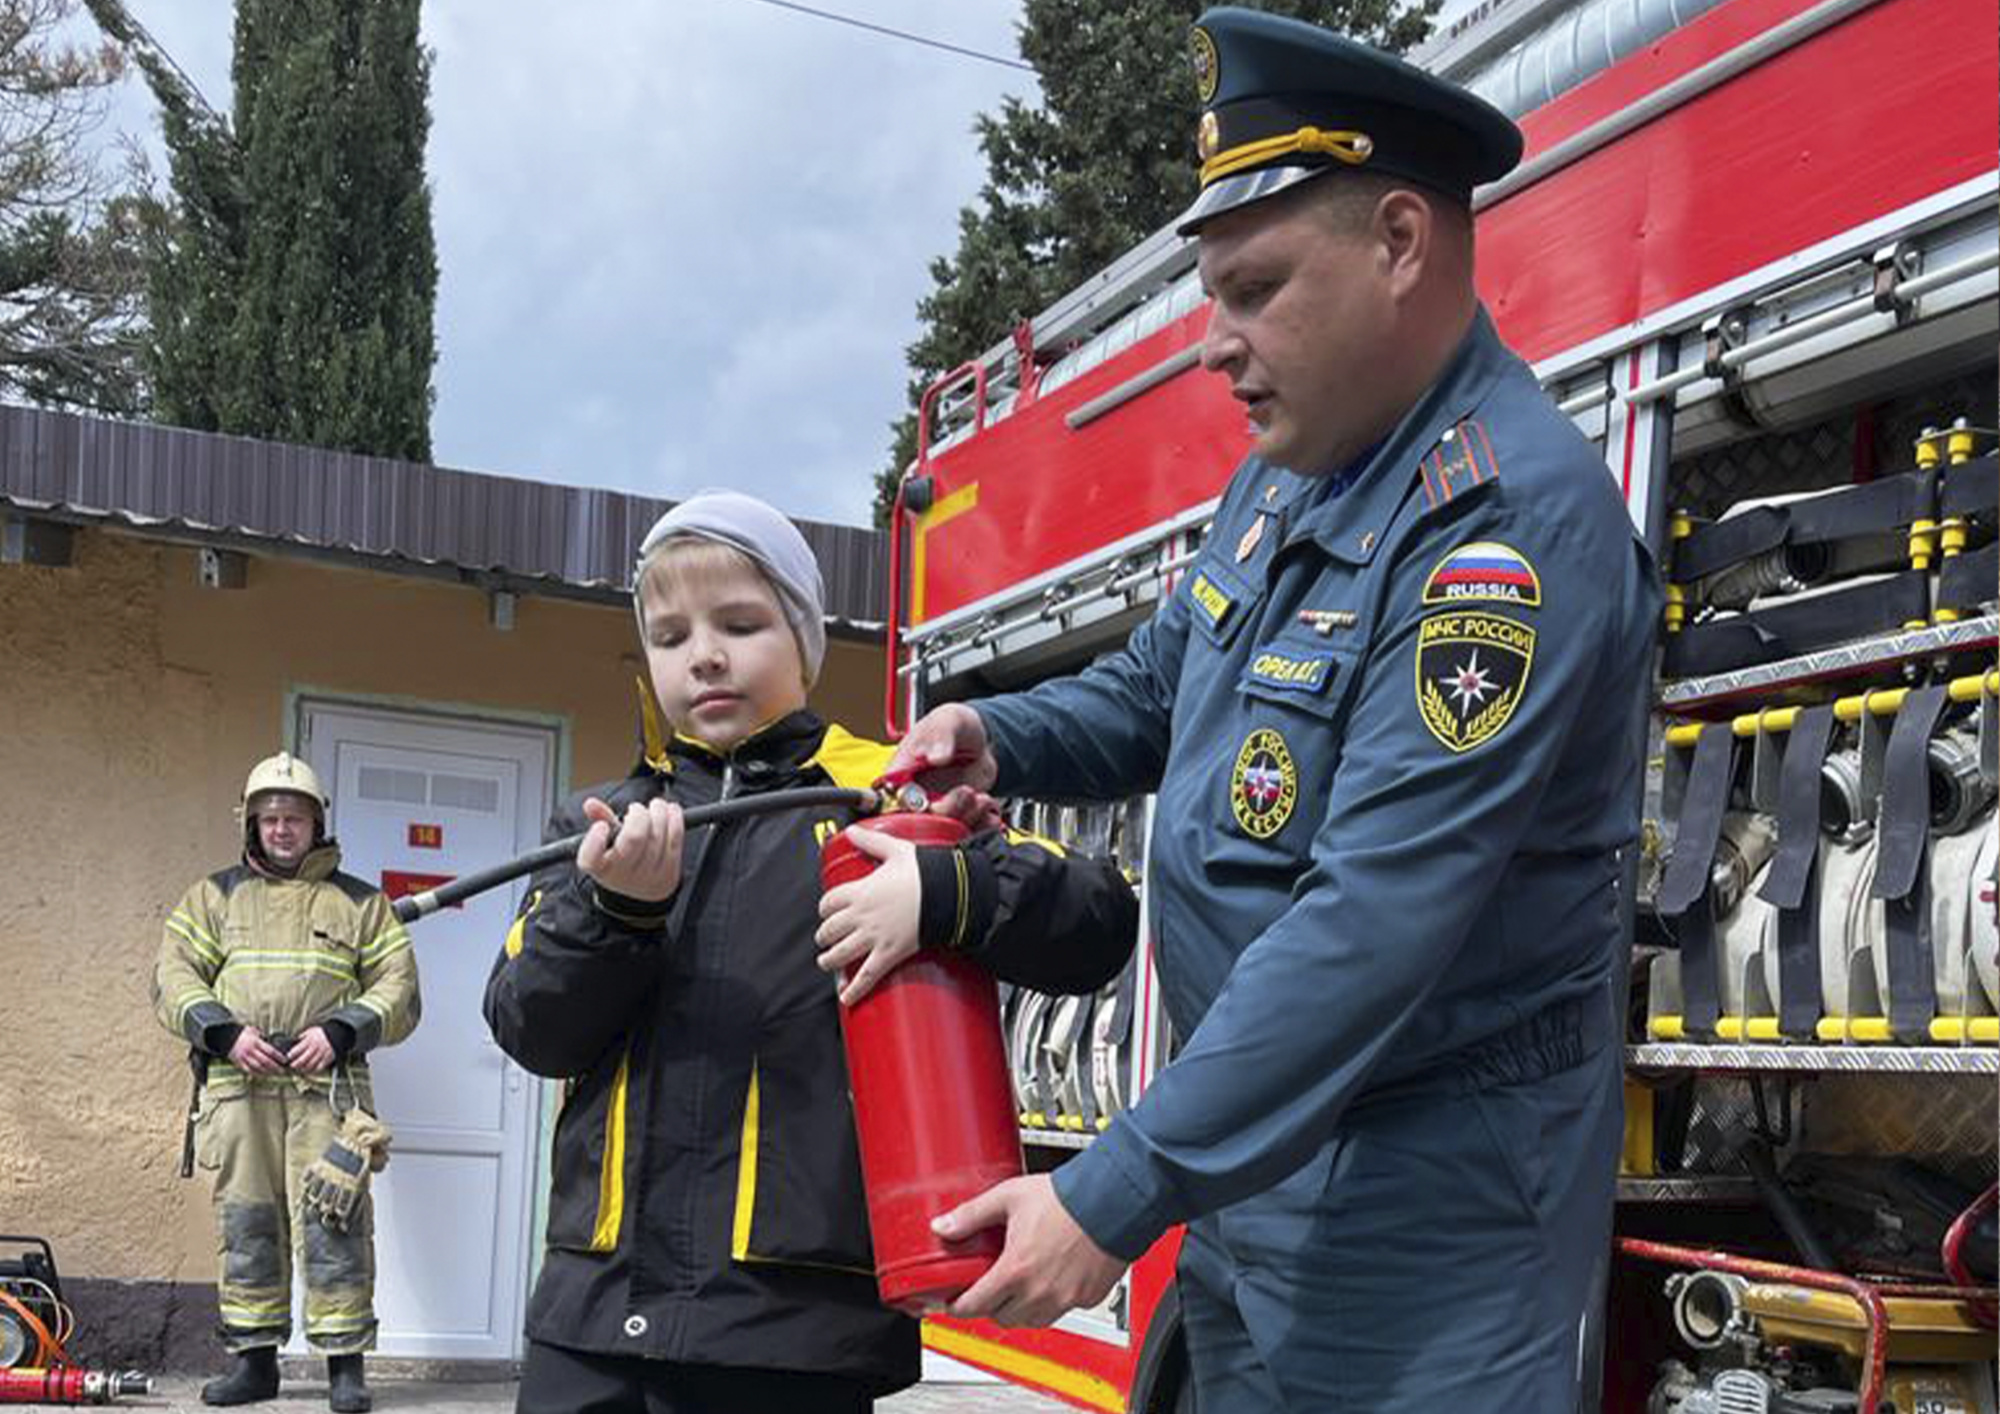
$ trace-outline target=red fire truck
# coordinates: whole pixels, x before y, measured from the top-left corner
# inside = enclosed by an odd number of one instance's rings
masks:
[[[1634,1017],[1628,1052],[1628,1133],[1603,1379],[1612,1414],[1858,1409],[1996,1414],[1990,1310],[1963,1289],[1994,1278],[1977,1256],[1993,1200],[1999,985],[1993,977],[1995,705],[1994,435],[2000,267],[2000,58],[1989,0],[1489,0],[1414,56],[1514,113],[1529,139],[1523,166],[1479,195],[1479,288],[1502,333],[1602,452],[1671,582],[1651,779],[1633,893]],[[1197,368],[1206,312],[1190,246],[1167,231],[1147,241],[925,395],[918,458],[897,502],[889,717],[892,732],[928,704],[1025,686],[1117,646],[1190,563],[1247,435],[1224,382]],[[1172,1050],[1145,946],[1120,984],[1094,1000],[1012,996],[1005,1021],[1030,1170],[1057,1167],[1144,1089]],[[932,1318],[928,1346],[1086,1409],[1187,1408],[1168,1234],[1101,1306],[1034,1333]],[[1918,978],[1872,881],[1898,873],[1889,815],[1911,809],[1910,752],[1926,761],[1916,875],[1935,916]],[[1147,801],[1021,804],[1027,824],[1118,855],[1143,880]],[[1697,906],[1717,922],[1713,948],[1698,955],[1663,907],[1660,876],[1677,848],[1714,861]],[[1777,919],[1817,909],[1822,987],[1806,993]],[[1788,840],[1807,854],[1819,892],[1780,910],[1764,884]],[[1843,1191],[1876,1220],[1875,1244],[1839,1224]],[[1815,704],[1832,706],[1810,751],[1787,747]],[[1804,826],[1786,780],[1814,780],[1820,802]]]

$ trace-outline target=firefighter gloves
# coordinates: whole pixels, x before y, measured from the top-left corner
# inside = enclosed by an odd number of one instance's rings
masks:
[[[387,1125],[358,1107],[347,1112],[338,1132],[320,1156],[307,1165],[303,1175],[303,1201],[307,1211],[317,1213],[325,1227],[338,1232],[347,1231],[365,1195],[369,1176],[386,1166],[392,1135]]]

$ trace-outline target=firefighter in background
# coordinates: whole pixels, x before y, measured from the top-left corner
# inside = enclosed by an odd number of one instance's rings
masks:
[[[1637,832],[1642,713],[1659,598],[1654,570],[1600,458],[1499,340],[1474,291],[1471,191],[1515,166],[1523,141],[1509,119],[1463,90],[1313,26],[1241,9],[1207,12],[1194,30],[1202,187],[1184,219],[1214,302],[1202,358],[1244,404],[1255,446],[1228,486],[1197,559],[1127,647],[1072,678],[926,715],[906,738],[896,764],[931,763],[925,781],[1067,797],[1158,792],[1147,881],[1163,997],[1182,1047],[1133,1109],[1055,1173],[1008,1181],[939,1220],[947,1237],[1006,1223],[1005,1254],[952,1311],[1033,1325],[1095,1300],[1170,1225],[1187,1223],[1178,1285],[1199,1409],[1566,1412],[1597,1406],[1590,1385],[1620,1138],[1620,851]]]
[[[376,1121],[365,1053],[408,1036],[419,1017],[418,976],[410,938],[380,891],[338,870],[339,847],[326,833],[327,796],[308,765],[282,753],[257,764],[243,788],[243,859],[191,886],[167,919],[155,976],[155,1002],[162,1024],[192,1047],[201,1086],[196,1132],[199,1163],[213,1172],[221,1267],[219,1294],[221,1339],[237,1361],[232,1371],[202,1387],[204,1403],[228,1406],[273,1398],[279,1389],[277,1348],[290,1337],[293,1247],[303,1251],[305,1335],[327,1357],[330,1408],[349,1414],[370,1409],[362,1353],[374,1345],[372,1214],[366,1192],[367,1175],[386,1159],[387,1131]]]

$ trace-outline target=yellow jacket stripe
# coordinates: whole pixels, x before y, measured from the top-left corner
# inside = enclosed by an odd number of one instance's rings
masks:
[[[753,1061],[746,1099],[739,1149],[738,1177],[731,1251],[732,1257],[741,1262],[750,1256],[749,1243],[754,1211],[759,1133],[760,1088],[757,1064]]]
[[[611,1251],[617,1247],[622,1223],[625,1123],[630,1057],[629,1048],[621,1058],[615,1076],[606,1118],[605,1143],[597,1218],[590,1245],[592,1251]]]

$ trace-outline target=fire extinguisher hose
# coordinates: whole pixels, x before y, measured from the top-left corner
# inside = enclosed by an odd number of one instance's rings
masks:
[[[403,896],[394,902],[395,917],[406,924],[544,867],[574,858],[588,832],[582,832],[548,843],[504,863],[467,874],[434,889]],[[876,810],[879,798],[875,791],[835,787],[804,787],[742,796],[710,804],[690,807],[684,811],[685,826],[692,828],[759,814],[813,805],[846,806],[868,814]]]

